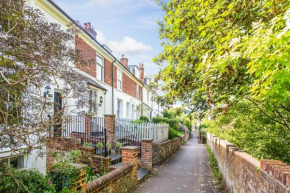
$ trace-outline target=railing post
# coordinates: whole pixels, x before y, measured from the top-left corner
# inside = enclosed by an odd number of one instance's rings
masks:
[[[84,135],[85,140],[83,141],[87,142],[91,142],[90,138],[91,139],[92,124],[91,120],[92,122],[92,117],[90,115],[86,115],[85,118],[85,137]]]
[[[128,163],[130,163],[134,165],[133,171],[134,179],[133,184],[135,184],[137,183],[138,175],[138,147],[132,146],[121,147],[122,153],[122,165],[124,165]]]
[[[105,130],[106,134],[106,142],[110,143],[114,143],[113,142],[115,135],[115,115],[104,115],[105,119],[104,120],[106,131]]]
[[[153,157],[152,159],[153,153],[153,139],[142,139],[141,156],[141,164],[142,168],[147,170],[152,171],[152,161]]]

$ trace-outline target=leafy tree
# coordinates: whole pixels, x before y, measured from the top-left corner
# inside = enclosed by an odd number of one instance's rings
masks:
[[[160,37],[162,41],[163,51],[153,60],[162,67],[154,83],[163,82],[158,86],[167,92],[165,98],[172,101],[181,100],[188,104],[202,119],[207,114],[213,119],[219,123],[218,127],[222,130],[225,123],[217,121],[228,116],[237,117],[244,122],[238,126],[232,122],[226,124],[233,125],[222,131],[231,135],[225,135],[230,139],[237,143],[239,136],[246,136],[259,137],[259,135],[278,137],[268,142],[260,140],[260,147],[272,148],[272,153],[276,147],[283,145],[289,147],[288,136],[283,134],[290,132],[290,93],[289,47],[290,29],[290,0],[272,0],[250,1],[239,0],[233,1],[213,0],[171,0],[167,2],[160,0],[158,1],[165,13],[163,20],[159,22]],[[242,106],[250,107],[241,118],[238,109]],[[252,143],[248,146],[255,150],[256,145]],[[247,129],[248,125],[252,126],[251,131]],[[229,132],[234,131],[237,127],[239,132]],[[260,158],[270,156],[255,156]],[[280,158],[285,161],[290,158]],[[278,155],[273,157],[278,158]]]
[[[25,4],[26,1],[20,0],[15,0],[11,1],[0,1],[0,103],[0,149],[9,147],[13,151],[18,151],[20,146],[26,146],[25,151],[30,152],[34,147],[40,148],[45,147],[46,138],[48,129],[61,123],[61,118],[65,109],[69,110],[64,100],[64,106],[59,111],[54,113],[53,110],[56,106],[52,100],[47,97],[44,97],[43,88],[48,85],[55,87],[62,93],[62,98],[74,98],[76,102],[70,109],[80,108],[86,105],[88,95],[86,82],[82,79],[74,69],[73,64],[79,63],[83,64],[79,56],[78,51],[74,49],[74,41],[77,30],[70,27],[67,31],[62,30],[60,25],[47,22],[39,10],[35,10]],[[70,114],[70,111],[65,112]]]

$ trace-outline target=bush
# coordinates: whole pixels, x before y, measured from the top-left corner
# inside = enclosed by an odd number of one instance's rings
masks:
[[[145,121],[145,122],[149,122],[149,118],[146,116],[142,116],[138,119]]]
[[[60,191],[66,188],[70,189],[74,184],[73,184],[78,178],[80,174],[80,172],[74,167],[68,164],[64,163],[59,163],[52,166],[49,174],[50,178],[50,179],[56,187],[57,191]]]
[[[170,114],[168,110],[164,110],[163,113],[164,118],[169,118],[169,119],[173,118],[172,114],[171,113]]]
[[[178,119],[170,119],[159,117],[154,117],[152,120],[153,123],[165,123],[169,124],[169,126],[173,129],[177,131],[179,131],[179,127],[180,127]]]
[[[172,128],[170,126],[169,128],[169,139],[173,139],[177,137],[178,136],[178,132]]]
[[[34,193],[44,192],[49,193],[55,193],[56,191],[54,185],[52,185],[48,183],[49,179],[48,178],[37,171],[33,170],[27,170],[29,171],[23,170],[20,171],[18,170],[10,167],[5,164],[3,164],[0,168],[0,192],[14,192],[25,193],[29,191],[29,192]]]
[[[168,122],[169,126],[177,131],[179,131],[180,125],[178,119],[167,119],[166,122],[167,124]]]
[[[138,124],[148,123],[145,121],[140,119],[136,119],[138,120],[131,121],[131,123]]]

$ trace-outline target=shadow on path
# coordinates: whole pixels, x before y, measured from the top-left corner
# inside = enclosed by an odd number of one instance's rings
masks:
[[[162,165],[153,169],[152,175],[144,182],[137,187],[134,193],[215,193],[220,192],[214,188],[216,183],[216,182],[212,174],[205,146],[202,144],[198,144],[197,134],[193,133],[192,137],[187,142],[184,146],[183,146]]]

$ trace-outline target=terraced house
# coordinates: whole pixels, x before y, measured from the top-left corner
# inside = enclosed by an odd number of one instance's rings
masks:
[[[79,51],[86,64],[71,64],[79,74],[80,74],[86,79],[90,93],[87,100],[93,101],[92,105],[81,109],[77,109],[73,98],[62,96],[62,88],[57,88],[52,85],[47,85],[43,90],[46,94],[48,100],[58,104],[54,105],[53,114],[64,107],[63,112],[69,116],[74,116],[76,117],[89,115],[93,119],[99,121],[99,124],[104,126],[103,116],[107,114],[114,115],[120,119],[136,119],[143,115],[151,118],[162,114],[162,107],[155,102],[154,97],[158,94],[148,86],[149,78],[145,76],[145,68],[146,64],[130,64],[129,59],[122,55],[122,58],[116,58],[110,49],[106,45],[102,44],[96,40],[97,34],[90,22],[82,24],[74,20],[67,14],[56,4],[51,0],[27,0],[28,4],[35,9],[39,9],[43,14],[46,20],[52,23],[60,24],[62,30],[67,30],[71,24],[78,28],[80,32],[75,37],[75,42],[70,44]],[[36,160],[38,151],[33,151],[32,153],[11,159],[14,164],[21,168],[25,166],[29,169],[34,167],[45,174],[46,169],[45,158]],[[8,150],[4,152],[0,152],[0,157],[8,157],[12,154]],[[61,136],[71,136],[76,130],[62,132]],[[83,119],[81,125],[78,129],[84,131],[85,129],[86,120]],[[51,130],[56,131],[58,127],[55,127]]]

